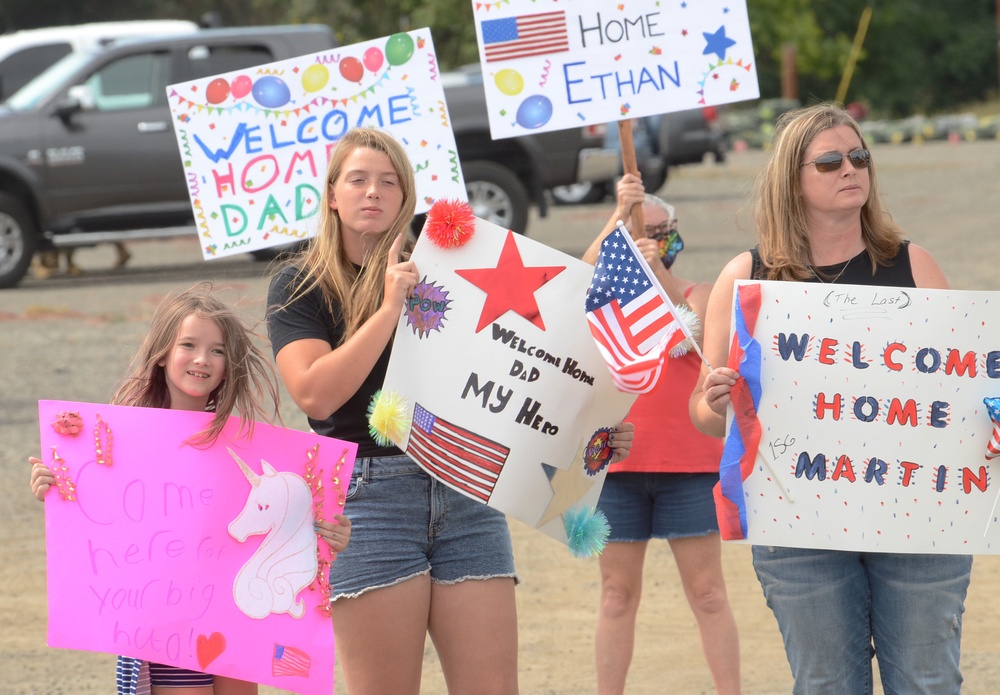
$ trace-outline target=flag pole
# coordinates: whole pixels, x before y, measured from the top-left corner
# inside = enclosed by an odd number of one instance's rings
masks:
[[[631,118],[618,121],[620,145],[624,172],[639,176],[636,159]],[[632,206],[630,213],[632,230],[630,234],[633,239],[646,238],[644,216],[642,203],[637,203]],[[678,317],[690,344],[703,363],[711,370],[711,366],[684,321]],[[618,226],[624,228],[623,222],[619,219]],[[667,295],[660,287],[661,294]],[[668,305],[673,307],[672,301]]]
[[[639,174],[636,158],[631,119],[618,120],[619,138],[624,172],[638,176]],[[633,239],[646,238],[643,205],[639,202],[632,206],[630,213],[632,224],[631,235]]]

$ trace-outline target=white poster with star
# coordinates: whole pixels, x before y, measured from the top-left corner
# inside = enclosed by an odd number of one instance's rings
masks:
[[[422,278],[405,305],[395,336],[381,399],[397,403],[399,427],[391,439],[430,474],[467,496],[495,508],[566,543],[564,514],[574,507],[592,508],[597,502],[611,454],[608,438],[613,427],[625,416],[636,396],[618,391],[590,333],[585,314],[585,298],[594,273],[593,266],[530,239],[467,214],[475,230],[461,246],[439,247],[428,230],[435,223],[436,206],[411,256]]]
[[[426,211],[437,197],[467,198],[429,28],[420,29],[335,49],[167,86],[168,98],[202,252],[205,260],[286,244],[314,236],[330,151],[350,128],[369,127],[386,130],[402,143],[414,168],[418,213]]]
[[[604,0],[505,0],[490,2],[472,1],[493,139],[512,137],[535,131],[550,131],[759,98],[759,90],[746,3],[740,0],[702,0],[694,1],[630,0],[611,2]]]

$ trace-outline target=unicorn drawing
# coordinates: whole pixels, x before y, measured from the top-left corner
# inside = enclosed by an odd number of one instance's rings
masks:
[[[287,613],[298,619],[305,614],[305,603],[297,598],[300,591],[313,582],[319,570],[312,510],[312,495],[308,484],[299,476],[291,472],[279,472],[262,459],[262,474],[257,474],[229,448],[229,453],[237,463],[250,484],[250,493],[242,510],[228,526],[229,534],[242,543],[251,535],[267,534],[259,547],[238,572],[233,588],[234,600],[242,612],[251,618],[262,619],[273,613]]]

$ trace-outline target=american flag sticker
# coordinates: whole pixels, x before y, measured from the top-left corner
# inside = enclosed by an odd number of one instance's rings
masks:
[[[275,643],[272,664],[272,676],[290,676],[308,678],[311,664],[311,658],[305,651],[292,647],[282,645]]]
[[[413,418],[406,453],[430,473],[450,486],[482,502],[488,501],[510,450],[509,448],[449,422],[429,412],[419,404],[415,404]]]
[[[482,39],[486,63],[565,52],[569,50],[568,35],[564,10],[545,13],[481,21]]]

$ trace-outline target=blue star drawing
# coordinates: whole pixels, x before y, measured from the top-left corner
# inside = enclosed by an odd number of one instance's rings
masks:
[[[706,42],[706,47],[703,52],[703,56],[714,52],[718,56],[719,60],[725,60],[725,54],[727,49],[737,42],[725,36],[725,26],[723,25],[713,34],[702,32]]]

